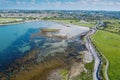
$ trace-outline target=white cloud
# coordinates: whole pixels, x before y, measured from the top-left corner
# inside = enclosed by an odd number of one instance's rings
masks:
[[[31,4],[34,5],[36,4],[36,0],[31,0]]]
[[[91,9],[100,10],[98,9],[104,10],[108,10],[106,9],[111,10],[113,10],[111,9],[116,10],[116,7],[119,11],[120,9],[120,2],[109,1],[103,0],[78,0],[80,1],[73,2],[67,1],[69,2],[59,2],[61,1],[52,2],[42,3],[42,7],[46,9],[50,8],[51,9],[82,9],[85,10],[83,9],[87,10],[85,9],[89,10]],[[45,7],[46,6],[48,7]]]
[[[49,0],[44,0],[44,2],[37,3],[36,0],[32,0],[29,2],[24,1],[26,0],[16,0],[16,2],[15,2],[8,0],[0,0],[0,4],[2,5],[3,4],[10,4],[8,5],[12,4],[11,7],[14,3],[16,5],[13,5],[17,7],[17,6],[21,7],[24,6],[26,8],[31,9],[35,9],[33,8],[38,9],[86,9],[84,10],[88,9],[86,10],[94,9],[98,10],[101,9],[105,10],[109,9],[108,10],[112,9],[117,10],[115,9],[120,10],[120,1],[113,1],[109,0],[111,1],[105,0],[80,0],[76,1],[72,2],[74,1],[69,1],[69,0],[66,2],[62,2],[59,0],[54,0],[54,2],[50,2]]]

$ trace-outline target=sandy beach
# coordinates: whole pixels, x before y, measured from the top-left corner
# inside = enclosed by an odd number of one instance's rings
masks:
[[[60,29],[60,31],[54,35],[60,36],[63,35],[63,36],[67,36],[67,38],[71,38],[82,34],[83,33],[84,33],[90,30],[88,27],[79,26],[70,24],[67,24],[63,25],[65,24],[61,24],[58,26],[53,26],[49,28],[52,29]]]

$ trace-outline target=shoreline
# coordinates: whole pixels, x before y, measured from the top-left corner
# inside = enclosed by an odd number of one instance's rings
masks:
[[[82,35],[83,33],[84,32],[88,32],[89,30],[89,28],[84,27],[86,28],[80,28],[84,26],[79,26],[79,27],[75,25],[70,24],[70,26],[69,27],[65,25],[62,25],[62,23],[57,23],[64,27],[61,28],[60,26],[55,26],[57,27],[53,26],[52,28],[60,28],[61,30],[62,32],[60,32],[61,33],[57,35],[67,34],[65,35],[72,37],[79,35]],[[35,67],[28,67],[27,70],[24,72],[24,71],[19,72],[22,73],[20,74],[18,73],[18,76],[17,75],[17,74],[12,76],[13,77],[17,76],[16,78],[18,78],[18,79],[22,76],[23,78],[24,75],[20,75],[22,74],[25,73],[23,74],[27,73],[26,74],[29,74],[29,71],[28,72],[26,71],[29,70],[30,70],[31,74],[32,73],[34,72],[34,68],[35,70],[36,68],[40,70],[41,70],[43,69],[38,66],[42,66],[40,65],[36,65],[37,67],[34,66]],[[60,65],[61,67],[61,63],[64,61],[61,62],[61,60],[64,60],[59,57],[57,58],[60,58],[60,63],[58,60],[58,62],[54,62],[54,58],[53,60],[52,58],[53,61],[51,62],[48,61],[48,63],[44,65],[47,66],[48,66],[48,64],[53,63],[56,63],[56,65],[51,64],[50,66],[53,66],[51,67],[50,68],[52,69],[57,68],[55,67]],[[40,75],[41,74],[36,74],[36,71],[34,75],[35,76],[30,75],[30,76],[28,75],[28,77],[29,77],[33,76],[31,77],[39,77],[36,75]],[[22,65],[27,67],[29,65],[33,66],[31,65],[32,62],[31,61],[30,64],[27,64],[26,65],[24,64]],[[31,57],[27,60],[30,60],[35,59],[33,58],[31,59]],[[26,58],[27,58],[25,55],[24,59],[25,57],[25,61],[27,61]],[[65,33],[67,32],[63,33],[62,33],[63,32],[65,31],[64,30],[69,32]],[[29,22],[35,22],[33,21],[26,21]],[[26,56],[30,56],[28,55],[32,56],[31,55],[31,54],[29,54]],[[76,62],[78,59],[75,59]],[[82,30],[83,32],[79,31]],[[32,54],[33,56],[34,55],[36,54]],[[70,61],[73,59],[68,60]],[[65,60],[66,62],[68,61],[66,60]],[[49,67],[46,68],[50,69],[49,68]],[[23,23],[25,22],[20,22]],[[18,24],[20,23],[15,23]],[[21,58],[20,61],[21,63]],[[49,28],[51,28],[50,26]],[[44,75],[43,73],[42,75]],[[43,63],[42,64],[43,66]]]
[[[19,22],[11,23],[0,24],[0,27],[3,26],[11,25],[18,24],[22,23],[31,22],[43,21],[44,20],[29,20],[27,21],[23,21]]]
[[[90,27],[84,26],[76,25],[71,23],[67,23],[54,21],[44,20],[42,21],[45,21],[54,22],[62,25],[68,27],[72,26],[76,26],[88,28]]]
[[[23,22],[18,22],[16,23],[10,23],[0,24],[0,28],[2,26],[12,25],[21,23],[25,23]]]
[[[71,27],[75,26],[74,27],[87,28],[85,29],[89,28],[90,30],[90,28],[86,26],[82,26],[71,24],[60,22],[53,21],[45,20],[28,20],[19,22],[11,23],[0,24],[0,28],[1,26],[5,27],[4,26],[17,24],[29,22],[35,22],[44,21],[53,22],[59,24],[63,26],[69,27],[73,26]]]

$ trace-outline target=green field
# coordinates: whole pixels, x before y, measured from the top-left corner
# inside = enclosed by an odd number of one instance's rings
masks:
[[[0,18],[0,24],[5,24],[10,23],[14,23],[23,21],[23,19],[19,18]]]
[[[94,27],[95,23],[96,22],[88,22],[81,20],[82,21],[78,20],[76,20],[72,19],[74,20],[70,19],[72,20],[68,19],[63,19],[65,20],[61,19],[59,20],[49,20],[51,21],[60,22],[68,24],[72,24],[82,26],[90,27]]]
[[[111,80],[120,80],[120,60],[119,62],[120,58],[120,35],[116,34],[101,30],[97,31],[92,37],[92,38],[95,44],[106,57],[109,61],[109,65],[108,72],[110,79]]]
[[[103,21],[106,25],[106,26],[105,30],[115,33],[120,33],[120,20],[103,20]]]

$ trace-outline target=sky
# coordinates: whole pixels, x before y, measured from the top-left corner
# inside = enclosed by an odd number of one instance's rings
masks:
[[[0,9],[16,9],[31,10],[100,10],[115,11],[120,11],[120,0],[0,0]]]

